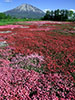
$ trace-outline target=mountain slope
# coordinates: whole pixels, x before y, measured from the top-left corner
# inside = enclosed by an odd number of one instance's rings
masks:
[[[28,18],[40,18],[44,16],[45,14],[43,11],[31,5],[27,4],[22,4],[22,5],[15,8],[11,10],[4,12],[6,15],[11,15],[9,16],[20,18],[25,18],[23,17]]]

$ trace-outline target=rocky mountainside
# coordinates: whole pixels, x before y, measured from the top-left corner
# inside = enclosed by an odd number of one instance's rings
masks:
[[[44,16],[45,14],[43,11],[31,5],[27,4],[22,4],[22,5],[15,8],[11,10],[4,12],[6,15],[11,15],[9,16],[20,18],[25,18],[23,17],[28,18],[40,18]]]

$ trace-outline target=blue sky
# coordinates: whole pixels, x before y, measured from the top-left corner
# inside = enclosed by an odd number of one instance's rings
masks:
[[[1,12],[12,9],[20,5],[25,3],[30,4],[42,10],[47,9],[53,10],[58,9],[69,9],[67,10],[72,9],[74,9],[75,11],[75,0],[0,0],[0,12]]]

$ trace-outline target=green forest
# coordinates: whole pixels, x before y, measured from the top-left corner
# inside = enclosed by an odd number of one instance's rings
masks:
[[[58,10],[56,10],[52,11],[54,10],[48,11],[46,11],[46,13],[44,17],[41,19],[46,20],[59,21],[75,21],[75,12],[67,10],[61,9],[63,10],[56,9]]]

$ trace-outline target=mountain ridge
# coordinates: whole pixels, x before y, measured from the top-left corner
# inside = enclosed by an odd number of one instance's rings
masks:
[[[29,4],[21,4],[23,5],[17,6],[17,7],[10,10],[3,12],[7,15],[9,15],[13,17],[22,18],[40,18],[44,16],[45,14],[43,11],[38,8],[36,8],[36,7]]]

